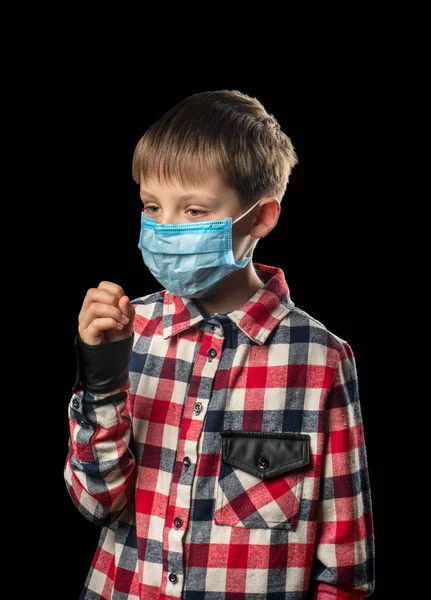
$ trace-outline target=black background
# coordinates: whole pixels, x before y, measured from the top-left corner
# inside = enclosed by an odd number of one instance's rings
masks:
[[[69,435],[67,413],[75,371],[73,344],[79,311],[87,289],[107,280],[120,284],[131,299],[162,289],[146,268],[138,247],[141,205],[137,186],[131,179],[133,149],[148,126],[176,102],[195,92],[218,89],[236,89],[258,98],[277,119],[292,141],[299,157],[283,200],[280,221],[267,238],[259,241],[253,261],[283,268],[294,304],[325,324],[328,329],[350,343],[356,359],[369,466],[376,533],[377,581],[373,598],[383,598],[383,482],[381,474],[383,458],[379,455],[380,410],[375,392],[377,363],[375,315],[380,311],[378,292],[374,285],[376,259],[373,250],[373,195],[369,189],[370,171],[376,168],[367,158],[375,127],[370,108],[371,84],[359,66],[350,77],[342,69],[331,77],[323,68],[316,74],[305,71],[297,81],[280,72],[270,74],[260,67],[259,73],[240,77],[241,69],[181,77],[173,85],[171,77],[150,78],[147,74],[123,75],[120,69],[86,67],[85,74],[72,68],[52,85],[43,110],[44,122],[37,123],[50,150],[37,177],[47,191],[38,206],[38,241],[46,260],[36,268],[39,286],[33,291],[48,314],[52,335],[45,337],[44,372],[39,388],[45,390],[44,410],[50,425],[44,434],[44,469],[36,474],[44,499],[42,535],[52,550],[48,564],[67,584],[60,598],[77,600],[94,554],[100,531],[79,514],[68,495],[62,476]]]

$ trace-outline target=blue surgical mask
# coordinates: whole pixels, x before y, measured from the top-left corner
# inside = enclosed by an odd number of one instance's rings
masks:
[[[247,255],[259,240],[255,239],[239,261],[235,261],[232,246],[232,226],[249,213],[261,201],[259,200],[234,222],[230,217],[220,220],[175,224],[162,224],[142,214],[140,236],[138,246],[142,253],[144,262],[156,279],[170,292],[174,295],[187,298],[205,298],[214,292],[218,285],[235,271],[244,268],[251,260]]]

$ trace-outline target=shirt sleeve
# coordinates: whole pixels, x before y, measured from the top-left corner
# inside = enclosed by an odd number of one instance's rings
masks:
[[[324,447],[318,512],[317,543],[312,575],[313,587],[313,600],[342,600],[361,599],[373,594],[375,583],[375,551],[371,493],[366,449],[358,387],[355,359],[351,348],[347,342],[343,342],[333,385],[327,399],[324,417]]]
[[[70,435],[68,445],[68,452],[64,468],[64,477],[69,495],[81,514],[99,527],[117,519],[124,509],[133,492],[135,479],[135,456],[133,450],[132,427],[132,399],[128,369],[132,348],[133,336],[124,341],[93,347],[83,344],[78,355],[77,346],[79,340],[75,339],[75,348],[77,359],[77,375],[68,409]]]

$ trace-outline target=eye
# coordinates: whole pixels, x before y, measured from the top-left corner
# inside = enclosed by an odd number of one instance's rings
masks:
[[[147,211],[151,214],[157,214],[157,209],[159,209],[160,208],[154,205],[144,205],[144,207],[142,210],[143,212],[147,212]],[[156,209],[155,211],[151,209]]]
[[[203,216],[206,214],[205,212],[197,209],[188,209],[188,211],[186,212],[193,213],[200,213],[198,214],[190,214],[190,216],[194,217],[198,217]]]

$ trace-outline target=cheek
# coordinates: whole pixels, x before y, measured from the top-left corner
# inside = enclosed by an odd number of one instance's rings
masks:
[[[233,238],[244,238],[248,236],[252,227],[252,225],[250,221],[246,219],[244,219],[233,225],[232,226],[232,234]]]

